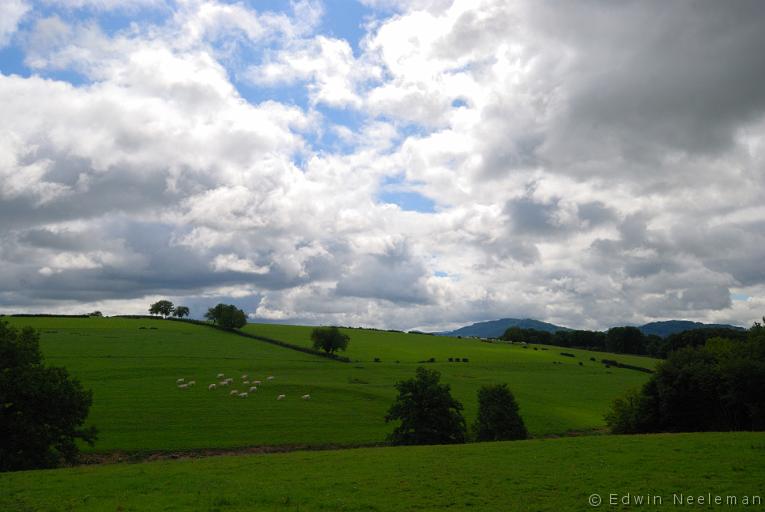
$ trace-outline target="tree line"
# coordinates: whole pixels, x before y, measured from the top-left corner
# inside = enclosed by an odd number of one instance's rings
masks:
[[[694,329],[672,334],[665,338],[654,335],[645,335],[636,327],[628,326],[611,328],[607,331],[569,330],[560,330],[554,333],[532,329],[526,329],[514,326],[507,329],[500,339],[507,341],[543,344],[571,348],[575,348],[624,354],[645,355],[664,359],[672,352],[685,347],[703,346],[710,338],[721,337],[738,341],[744,340],[747,336],[747,331],[727,328],[706,328]]]

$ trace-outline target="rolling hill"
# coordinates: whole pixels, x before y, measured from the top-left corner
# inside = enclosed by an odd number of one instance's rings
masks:
[[[553,333],[559,330],[570,330],[570,329],[534,319],[527,319],[506,318],[502,319],[475,323],[455,330],[437,334],[448,336],[469,336],[481,338],[498,338],[510,327],[518,327],[526,329],[534,329]]]

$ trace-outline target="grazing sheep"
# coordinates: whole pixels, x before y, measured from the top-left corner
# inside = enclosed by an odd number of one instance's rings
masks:
[[[257,386],[261,385],[263,383],[259,380],[256,380],[251,383]]]
[[[231,390],[230,392],[230,396],[238,395],[239,393],[239,391],[237,390]]]
[[[257,391],[257,387],[256,386],[252,386],[249,388],[249,392],[253,392]]]
[[[217,386],[215,385],[217,384],[213,383],[208,386],[208,390],[215,390]]]
[[[225,379],[228,383],[233,383],[234,379],[232,378],[229,378]]]
[[[222,381],[218,383],[220,384],[218,385],[223,386],[227,386],[229,385],[228,381]]]
[[[243,374],[241,377],[242,380],[243,378],[243,380],[248,378],[248,375],[247,374]]]
[[[180,384],[184,382],[185,379],[183,378],[179,378],[176,380],[176,384]]]
[[[188,384],[178,384],[178,388],[181,389],[186,389],[188,388]]]
[[[284,394],[280,394],[279,396],[278,394],[277,400],[282,400],[286,398],[286,395]]]
[[[310,394],[306,394],[301,397],[304,400],[310,400],[311,398]]]
[[[273,380],[274,378],[274,376],[268,376],[267,379],[269,381]]]
[[[246,380],[243,380],[242,383],[246,385],[250,384],[250,381]]]
[[[219,373],[216,378],[221,379],[223,379],[225,377],[224,373]]]
[[[195,385],[196,383],[196,381],[194,380],[192,380],[188,382],[188,386],[190,386],[190,387]]]
[[[247,392],[243,392],[238,394],[238,396],[241,398],[246,398],[248,397],[248,393]]]

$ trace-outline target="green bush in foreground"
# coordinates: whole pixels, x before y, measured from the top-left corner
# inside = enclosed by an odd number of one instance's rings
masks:
[[[478,415],[473,430],[477,441],[494,441],[528,439],[528,433],[522,418],[519,413],[519,407],[514,396],[505,383],[496,385],[487,385],[480,388],[478,392],[478,400],[479,406]]]
[[[87,417],[92,400],[91,392],[84,390],[77,380],[71,379],[64,368],[46,367],[42,364],[38,333],[29,327],[19,331],[4,321],[0,321],[0,471],[4,471],[54,467],[61,461],[74,462],[78,452],[76,440],[80,439],[92,445],[96,436],[95,428],[81,429],[82,425]]]
[[[441,373],[418,366],[415,378],[396,383],[395,387],[399,391],[399,395],[385,417],[386,422],[400,420],[401,424],[389,435],[388,440],[395,445],[441,444],[465,443],[467,430],[465,420],[462,414],[463,405],[451,396],[449,385],[439,383]]]

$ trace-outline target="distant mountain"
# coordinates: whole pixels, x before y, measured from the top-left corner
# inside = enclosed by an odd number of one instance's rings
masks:
[[[706,324],[698,322],[679,320],[672,320],[668,321],[661,321],[648,323],[642,326],[638,327],[644,335],[657,335],[661,337],[666,337],[672,334],[694,329],[711,328],[722,328],[744,330],[744,328],[737,326],[725,324]]]
[[[452,336],[473,336],[481,338],[497,338],[503,335],[506,329],[515,326],[527,329],[534,329],[553,333],[559,330],[570,330],[570,329],[552,324],[532,319],[524,319],[506,318],[497,320],[475,323],[452,331],[439,333],[437,334]]]

